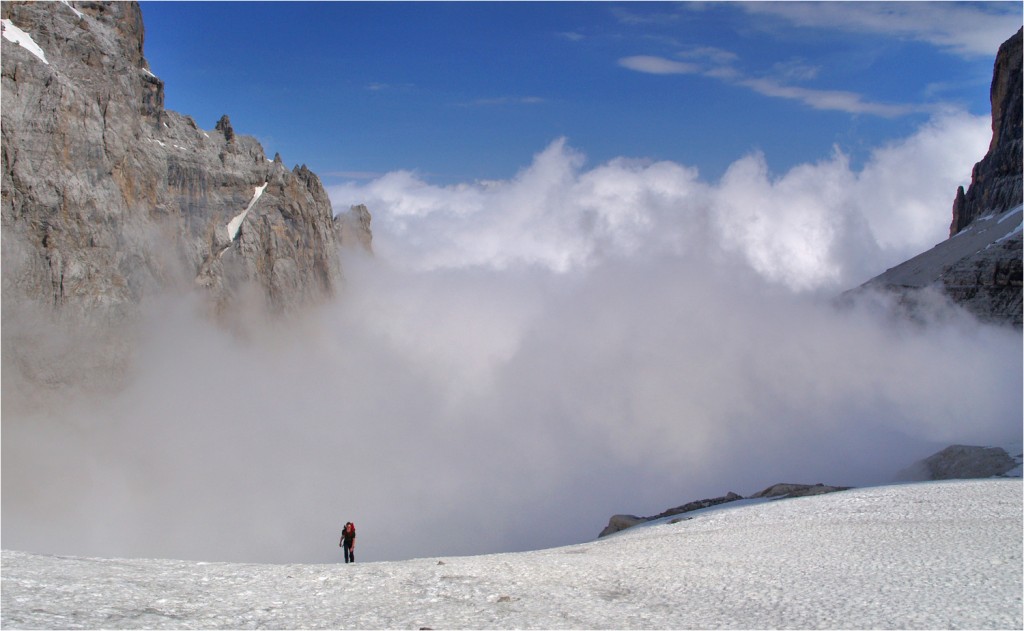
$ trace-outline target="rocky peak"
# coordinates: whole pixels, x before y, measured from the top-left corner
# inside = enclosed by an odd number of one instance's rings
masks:
[[[217,122],[215,126],[215,130],[221,132],[224,136],[226,142],[231,143],[234,139],[235,134],[229,118],[227,114],[224,114]]]
[[[973,169],[971,184],[966,192],[959,186],[953,204],[950,237],[961,232],[977,217],[1011,208],[1022,203],[1022,118],[1024,114],[1022,110],[1022,29],[1001,45],[996,58],[990,90],[993,134],[987,154]]]
[[[335,224],[341,237],[342,246],[351,248],[357,247],[366,252],[373,254],[372,243],[371,215],[366,205],[356,205],[350,207],[349,211],[338,215],[335,219]]]

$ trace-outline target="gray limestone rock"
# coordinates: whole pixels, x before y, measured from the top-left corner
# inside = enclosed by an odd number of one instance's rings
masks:
[[[603,537],[624,530],[641,523],[648,521],[648,518],[639,517],[632,515],[613,515],[610,519],[608,524],[601,532],[598,536]]]
[[[144,57],[142,12],[136,2],[3,2],[1,16],[29,35],[45,56],[2,38],[2,231],[4,368],[15,368],[24,379],[59,385],[123,365],[124,356],[85,359],[70,346],[65,351],[66,369],[53,369],[61,354],[54,343],[53,356],[36,352],[46,336],[57,337],[39,323],[50,320],[69,336],[87,329],[99,337],[106,328],[112,345],[131,328],[145,299],[160,292],[201,292],[215,315],[242,308],[240,297],[254,295],[269,313],[281,315],[325,300],[336,292],[342,279],[338,252],[344,232],[334,220],[329,199],[318,177],[303,165],[289,172],[280,159],[268,160],[256,139],[234,131],[226,115],[206,132],[190,117],[164,109],[164,83],[152,74]],[[369,214],[364,210],[355,241],[369,248]]]
[[[847,490],[852,487],[840,487],[827,485],[820,483],[812,485],[804,484],[780,483],[771,486],[751,496],[753,498],[774,498],[779,499],[811,496]]]
[[[914,318],[934,307],[936,301],[950,300],[966,309],[981,321],[1012,325],[1019,329],[1022,325],[1022,259],[1021,206],[1011,209],[977,218],[961,232],[931,249],[885,272],[845,295],[848,299],[868,289],[877,289],[894,296],[898,310],[904,315]]]
[[[929,457],[917,462],[897,474],[897,481],[919,481],[986,478],[1004,475],[1020,465],[1019,461],[1013,458],[1003,448],[957,445],[953,445]]]
[[[724,496],[694,501],[662,512],[654,516],[640,517],[629,515],[614,515],[610,520],[608,525],[599,533],[599,538],[628,528],[638,524],[686,513],[737,500],[744,499],[739,495],[730,491]]]
[[[342,213],[334,218],[339,231],[343,247],[357,247],[368,253],[372,253],[371,214],[365,205],[353,205],[347,213]]]

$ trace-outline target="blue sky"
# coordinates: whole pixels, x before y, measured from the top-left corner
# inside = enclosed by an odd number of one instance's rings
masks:
[[[279,151],[287,164],[306,163],[329,184],[403,169],[440,184],[511,177],[552,141],[563,136],[594,165],[619,156],[671,161],[699,169],[702,178],[717,180],[731,163],[752,151],[762,151],[772,171],[782,172],[801,162],[825,158],[836,145],[856,164],[887,139],[904,137],[942,109],[988,114],[988,89],[996,48],[1021,24],[1021,3],[588,3],[144,2],[145,52],[154,72],[165,81],[167,107],[191,115],[207,129],[225,112],[238,132],[257,136],[271,155]]]

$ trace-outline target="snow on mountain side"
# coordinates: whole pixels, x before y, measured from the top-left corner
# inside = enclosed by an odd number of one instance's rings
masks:
[[[252,198],[244,210],[233,218],[228,223],[226,227],[230,242],[236,239],[241,228],[242,223],[253,207],[260,198],[269,183],[265,183],[256,187]]]
[[[1015,237],[1019,239],[1021,231],[1021,205],[1003,212],[990,214],[976,219],[966,228],[949,239],[938,244],[933,248],[889,270],[872,280],[871,284],[891,285],[914,288],[922,288],[938,282],[947,267],[963,259],[981,254],[985,251]]]
[[[670,628],[1020,628],[1022,624],[1022,488],[1020,480],[979,480],[887,486],[714,510],[674,524],[642,528],[590,543],[534,552],[349,565],[260,565],[153,560],[108,560],[3,552],[1,624],[6,628]]]
[[[949,239],[872,279],[857,289],[847,292],[846,296],[856,295],[866,289],[880,289],[896,294],[909,313],[915,314],[922,290],[937,289],[983,321],[1011,324],[1020,329],[1022,323],[1021,205],[977,218],[971,224]]]

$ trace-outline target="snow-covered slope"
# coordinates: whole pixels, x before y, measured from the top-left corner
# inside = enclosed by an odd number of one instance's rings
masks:
[[[845,295],[849,297],[860,294],[866,289],[885,289],[901,297],[902,306],[910,316],[928,307],[930,300],[926,291],[936,289],[983,321],[1010,325],[1020,328],[1022,324],[1021,289],[1022,207],[1018,205],[1007,210],[990,213],[974,219],[971,224],[952,237],[929,250],[885,272]]]
[[[3,552],[0,622],[4,628],[146,627],[151,628],[772,628],[1022,628],[1022,483],[1017,479],[925,483],[864,489],[708,511],[678,523],[637,529],[587,544],[525,553],[348,565],[250,565],[153,560],[104,560]]]
[[[926,287],[940,281],[947,268],[957,262],[990,249],[1020,234],[1022,227],[1021,221],[1022,207],[1017,206],[1002,212],[994,213],[976,219],[963,231],[940,243],[933,248],[889,270],[869,282],[873,284],[918,288]]]

